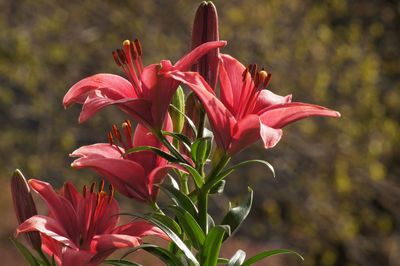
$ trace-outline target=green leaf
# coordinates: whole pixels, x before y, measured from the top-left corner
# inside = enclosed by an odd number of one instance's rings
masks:
[[[225,258],[218,258],[217,260],[217,264],[227,264],[229,260]]]
[[[191,140],[186,136],[182,134],[180,134],[173,132],[162,131],[163,134],[166,135],[170,136],[179,141],[183,144],[188,151],[192,150],[191,149],[190,146],[192,145]]]
[[[141,266],[141,264],[137,264],[137,263],[125,260],[124,260],[120,259],[122,260],[106,260],[102,262],[104,263],[117,266]]]
[[[237,168],[245,164],[250,163],[256,162],[261,163],[267,166],[272,172],[274,177],[275,177],[275,172],[273,166],[269,163],[263,160],[248,160],[237,164],[221,173],[215,178],[209,182],[208,181],[207,186],[211,187],[213,186],[230,174]]]
[[[151,150],[159,156],[169,161],[175,163],[180,161],[175,157],[175,156],[160,149],[150,146],[140,146],[138,147],[137,147],[130,149],[123,154],[121,155],[123,156],[136,152],[147,150]]]
[[[208,214],[207,215],[207,221],[208,227],[209,229],[215,226],[215,223],[212,217]]]
[[[243,266],[248,266],[258,261],[271,256],[273,255],[282,254],[292,254],[297,255],[301,260],[305,260],[304,259],[299,253],[293,251],[282,249],[276,249],[278,250],[274,250],[263,252],[252,257],[245,261],[242,265]]]
[[[227,264],[225,265],[228,266],[240,266],[243,262],[245,260],[246,254],[243,250],[239,249],[231,258]]]
[[[157,213],[153,213],[155,214],[152,214],[152,218],[153,218],[159,221],[168,227],[172,230],[178,235],[179,235],[183,232],[182,231],[179,225],[172,219],[168,216],[161,214]]]
[[[191,154],[192,158],[196,164],[197,165],[204,163],[209,156],[211,151],[211,140],[213,140],[209,137],[203,137],[205,138],[200,138],[198,139],[192,144],[191,149]]]
[[[224,190],[224,189],[226,182],[225,180],[222,180],[220,181],[211,188],[209,194],[221,194]]]
[[[182,263],[179,258],[177,258],[174,254],[167,250],[156,245],[150,244],[143,244],[141,245],[136,247],[130,250],[126,253],[125,253],[123,257],[124,257],[140,249],[142,249],[154,255],[159,258],[168,265],[175,266],[184,266],[186,265]]]
[[[192,177],[194,181],[197,186],[197,187],[201,188],[202,187],[204,183],[203,178],[199,172],[194,168],[191,165],[182,163],[180,165],[184,167],[190,174]]]
[[[195,249],[200,250],[204,243],[205,237],[205,235],[203,231],[200,226],[192,215],[187,211],[183,208],[178,206],[168,206],[168,208],[172,210],[178,219],[178,220],[182,227],[188,239]]]
[[[156,219],[152,218],[151,216],[136,214],[131,214],[121,213],[118,215],[127,215],[136,217],[141,218],[147,221],[152,223],[158,227],[176,244],[179,249],[181,249],[190,262],[192,264],[197,266],[201,265],[199,263],[192,253],[188,248],[184,242],[174,233],[174,231],[164,224]]]
[[[171,105],[170,106],[170,107],[181,114],[182,115],[183,115],[188,123],[189,126],[193,132],[195,138],[197,138],[197,131],[196,127],[191,119],[185,114],[177,108],[175,106]]]
[[[33,266],[37,266],[44,265],[44,262],[37,258],[31,253],[29,249],[12,237],[10,237],[10,239],[16,247],[29,263],[29,264]]]
[[[233,233],[236,228],[242,223],[249,213],[251,208],[253,197],[253,191],[249,186],[247,196],[243,202],[240,205],[229,210],[223,219],[221,223],[222,224],[229,225],[232,233]],[[224,240],[226,240],[228,236],[226,236]]]
[[[218,258],[223,237],[226,231],[223,227],[218,226],[214,226],[216,227],[211,228],[208,233],[205,240],[203,249],[201,253],[201,265],[214,266],[217,264]]]
[[[187,195],[186,195],[181,191],[177,189],[170,185],[164,184],[157,184],[158,187],[167,194],[174,203],[188,211],[193,217],[196,217],[198,213],[196,206],[194,204]]]

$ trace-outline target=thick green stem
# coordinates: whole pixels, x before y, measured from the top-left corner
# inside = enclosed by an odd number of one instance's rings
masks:
[[[188,182],[188,178],[187,174],[180,173],[178,174],[179,178],[181,191],[186,195],[190,194],[189,193]]]
[[[208,207],[208,192],[204,192],[200,190],[198,192],[198,198],[199,220],[200,225],[205,234],[209,233],[208,232],[208,223],[207,219]]]
[[[205,124],[205,111],[203,106],[200,107],[199,123],[198,128],[198,132],[197,139],[202,138],[203,136]]]

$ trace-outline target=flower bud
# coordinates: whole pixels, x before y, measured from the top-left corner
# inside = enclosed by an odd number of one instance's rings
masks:
[[[181,133],[183,129],[185,121],[185,117],[181,114],[185,113],[185,107],[184,94],[183,90],[180,85],[175,93],[171,103],[175,108],[174,108],[170,108],[170,114],[173,124],[173,131],[176,133]],[[180,112],[174,109],[178,109]]]
[[[30,187],[22,173],[21,173],[19,169],[15,170],[11,180],[11,190],[14,207],[17,219],[19,224],[21,224],[26,220],[33,216],[37,215],[37,209],[32,197]],[[25,237],[32,247],[37,250],[41,249],[41,240],[39,232],[36,231],[25,233]]]
[[[203,1],[197,10],[193,26],[191,48],[192,50],[198,46],[206,42],[219,40],[218,21],[218,16],[216,8],[211,1]],[[213,90],[215,90],[217,82],[219,64],[218,59],[219,49],[214,49],[203,56],[192,66],[191,70],[199,73],[203,77]]]

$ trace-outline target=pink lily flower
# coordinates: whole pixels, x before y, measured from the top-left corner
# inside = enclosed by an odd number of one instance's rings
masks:
[[[338,112],[317,105],[295,102],[291,102],[292,95],[279,96],[266,89],[272,76],[263,69],[257,73],[257,65],[250,65],[246,68],[238,61],[229,55],[220,54],[220,100],[210,87],[198,73],[192,72],[184,72],[176,70],[165,72],[163,67],[160,73],[190,86],[202,102],[205,107],[214,136],[218,147],[231,156],[241,151],[261,138],[266,149],[273,147],[278,143],[282,135],[281,128],[300,119],[313,116],[341,117]]]
[[[150,146],[162,149],[162,145],[153,134],[150,135],[148,130],[139,123],[133,137],[131,123],[128,120],[122,125],[123,129],[124,137],[114,124],[112,130],[114,134],[108,133],[109,143],[100,143],[81,147],[69,155],[72,157],[80,157],[72,163],[72,168],[91,168],[105,178],[122,194],[127,197],[143,202],[155,202],[158,196],[159,188],[153,184],[163,183],[162,182],[170,169],[176,167],[174,164],[167,164],[167,160],[158,156],[152,151],[141,151],[125,155],[122,155],[131,148],[142,146]],[[164,130],[168,131],[172,131],[172,121],[168,119]],[[116,145],[116,140],[120,142],[123,147]]]
[[[143,68],[141,57],[142,53],[142,48],[139,41],[131,42],[127,40],[123,42],[124,49],[119,49],[112,54],[117,65],[123,68],[129,80],[117,75],[109,74],[97,74],[82,80],[71,87],[63,99],[63,103],[64,107],[69,107],[75,102],[83,104],[82,111],[79,118],[79,122],[82,123],[89,119],[98,111],[108,105],[115,105],[132,117],[136,121],[142,124],[150,130],[160,130],[167,114],[169,105],[179,83],[172,79],[157,75],[161,65],[157,64],[153,64]],[[213,41],[199,46],[183,57],[173,66],[170,61],[163,60],[163,67],[169,70],[187,71],[192,64],[209,51],[226,45],[226,41]]]
[[[85,185],[81,196],[70,182],[66,182],[58,195],[49,183],[32,179],[28,182],[48,205],[50,212],[48,216],[36,215],[28,219],[17,228],[15,235],[33,231],[39,231],[42,239],[42,249],[51,256],[53,256],[58,264],[67,266],[76,265],[98,265],[116,249],[127,247],[134,247],[142,244],[141,236],[154,235],[170,240],[159,228],[145,221],[134,221],[118,227],[119,219],[119,205],[113,197],[113,188],[110,184],[108,196],[103,190],[104,182],[100,183],[99,192],[95,192],[95,182],[91,187],[89,191]]]

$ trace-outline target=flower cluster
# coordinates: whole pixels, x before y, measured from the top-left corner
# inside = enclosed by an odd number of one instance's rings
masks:
[[[124,121],[120,129],[113,124],[107,142],[80,147],[69,155],[75,158],[72,164],[74,169],[90,168],[108,181],[109,185],[108,193],[104,191],[104,181],[96,190],[94,182],[90,188],[84,187],[80,194],[68,180],[58,194],[48,183],[32,179],[28,183],[19,171],[15,172],[12,183],[14,204],[19,224],[15,236],[25,233],[32,248],[39,253],[40,259],[33,255],[17,241],[13,240],[28,260],[45,265],[97,265],[102,262],[116,249],[126,247],[146,250],[170,265],[215,265],[222,262],[232,265],[247,265],[273,254],[296,252],[281,249],[261,254],[245,261],[245,252],[240,250],[230,259],[218,258],[221,244],[241,223],[250,211],[252,200],[252,189],[239,209],[229,208],[221,224],[216,224],[208,213],[208,194],[223,192],[226,177],[236,168],[248,161],[227,168],[230,158],[261,139],[265,150],[274,147],[282,137],[282,128],[295,121],[312,116],[340,117],[338,112],[316,105],[292,101],[292,95],[280,96],[269,90],[272,74],[265,69],[251,63],[246,67],[231,55],[219,53],[228,42],[219,40],[217,11],[211,2],[202,2],[197,12],[193,28],[191,51],[174,64],[167,60],[144,67],[142,61],[144,48],[139,41],[123,41],[122,48],[111,52],[115,62],[125,72],[126,78],[112,74],[97,74],[83,79],[72,86],[63,98],[63,104],[66,108],[75,103],[83,104],[78,122],[85,122],[106,106],[113,105],[125,112],[137,124],[135,129],[129,120]],[[135,220],[119,226],[119,205],[113,196],[114,189],[122,195],[139,203],[149,205],[154,211],[146,214],[131,214]],[[38,215],[30,192],[31,188],[40,195],[49,208],[49,215]],[[143,244],[142,236],[155,235],[171,242],[167,249],[151,244]],[[160,189],[167,193],[172,203],[160,208],[157,203]],[[186,98],[180,84],[187,86],[190,93]],[[132,265],[121,258],[118,265]],[[206,172],[205,164],[212,163],[211,171]],[[254,160],[265,164],[273,170],[269,162]],[[167,209],[172,216],[166,215],[163,209]],[[52,257],[53,261],[49,260],[43,251]],[[170,182],[164,182],[168,174]]]

